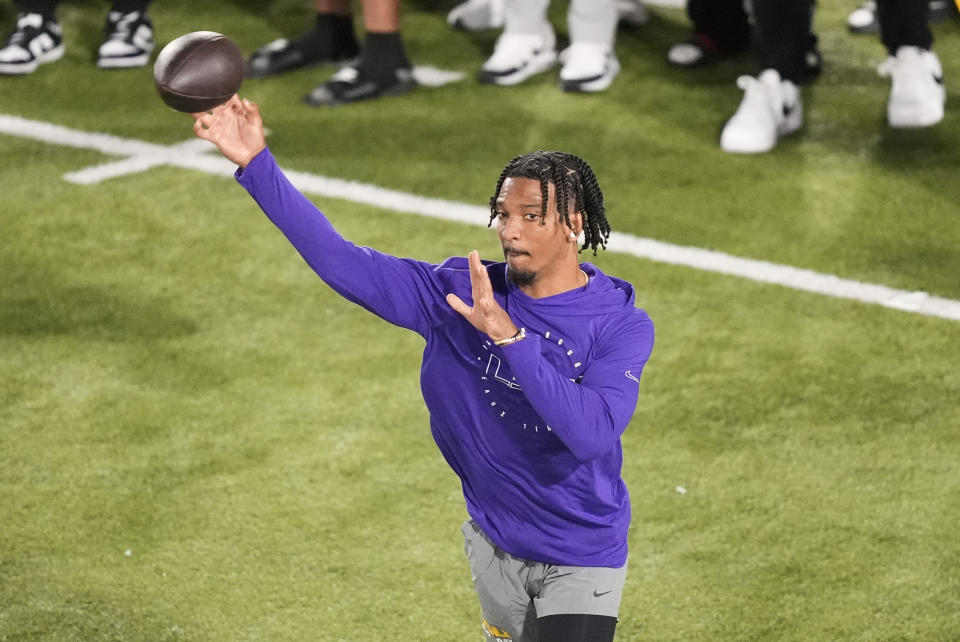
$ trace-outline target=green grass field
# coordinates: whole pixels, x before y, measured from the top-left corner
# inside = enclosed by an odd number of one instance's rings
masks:
[[[417,379],[422,341],[340,299],[314,276],[243,191],[227,178],[164,166],[86,186],[66,182],[63,174],[117,159],[92,151],[0,134],[0,640],[481,640],[479,614],[457,529],[466,515],[458,484],[431,441]],[[632,257],[612,250],[593,259],[603,270],[630,280],[658,329],[634,421],[624,437],[626,480],[633,495],[630,566],[618,641],[960,641],[960,323]],[[960,21],[934,27],[949,90],[947,119],[929,131],[890,131],[883,122],[888,83],[873,71],[885,53],[875,38],[849,36],[842,23],[856,2],[822,1],[816,21],[827,65],[819,81],[804,90],[806,122],[803,132],[760,158],[725,155],[717,146],[719,129],[741,99],[734,77],[753,68],[746,57],[690,73],[671,69],[663,54],[688,28],[682,11],[655,7],[650,25],[621,33],[616,50],[625,69],[607,93],[591,96],[561,94],[551,73],[512,90],[478,85],[473,77],[497,35],[450,31],[443,18],[453,1],[406,4],[403,21],[408,52],[417,63],[467,72],[467,81],[372,103],[319,111],[303,106],[298,99],[332,70],[317,69],[246,83],[242,94],[260,103],[275,155],[288,168],[454,201],[485,204],[502,166],[514,155],[539,148],[571,150],[590,161],[602,181],[614,230],[960,300]],[[25,78],[0,78],[0,114],[171,146],[191,138],[191,120],[162,106],[147,69],[102,73],[93,64],[106,4],[89,0],[60,7],[68,47],[65,59]],[[348,238],[392,253],[437,261],[478,248],[487,259],[499,255],[494,233],[477,227],[391,212],[343,200],[316,200]],[[303,28],[310,15],[305,0],[162,0],[151,10],[162,44],[187,31],[211,29],[232,35],[245,51]],[[15,9],[0,3],[0,27],[10,28]],[[565,2],[551,10],[563,32]]]

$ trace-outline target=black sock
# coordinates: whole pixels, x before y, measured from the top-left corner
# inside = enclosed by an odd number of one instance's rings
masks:
[[[317,13],[315,23],[312,29],[298,37],[293,41],[309,60],[337,61],[356,57],[359,53],[359,44],[354,33],[352,15],[343,15],[328,13]]]
[[[405,53],[399,32],[388,32],[384,33],[372,32],[367,32],[364,43],[363,56],[359,69],[361,75],[370,78],[376,82],[393,84],[396,80],[396,70],[401,69],[410,69],[411,65]]]
[[[329,43],[335,58],[339,59],[356,57],[359,53],[359,43],[355,35],[352,15],[324,14],[319,12],[316,17],[315,32],[324,40]]]

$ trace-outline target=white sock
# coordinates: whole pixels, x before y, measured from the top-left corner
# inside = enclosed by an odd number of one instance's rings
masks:
[[[541,34],[542,26],[547,20],[547,11],[550,0],[506,0],[505,7],[505,33],[532,34]]]
[[[586,42],[605,44],[613,48],[618,21],[618,17],[615,0],[571,0],[568,12],[568,26],[571,43]]]

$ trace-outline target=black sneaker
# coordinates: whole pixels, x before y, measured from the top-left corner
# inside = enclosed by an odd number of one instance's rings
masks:
[[[310,106],[333,106],[387,96],[403,94],[412,90],[418,85],[410,68],[396,68],[392,82],[385,82],[366,76],[360,67],[344,67],[335,74],[324,84],[318,86],[302,100]]]
[[[62,40],[62,27],[54,20],[44,20],[43,15],[36,13],[20,13],[17,18],[16,27],[8,37],[4,46],[0,50],[0,74],[9,75],[20,75],[32,73],[39,65],[56,61],[63,57],[65,49]]]
[[[292,40],[278,39],[258,49],[252,54],[247,62],[245,74],[247,78],[255,78],[271,76],[318,64],[348,64],[356,60],[359,54],[359,45],[355,38],[347,39],[335,46],[325,40],[316,30],[312,29]]]
[[[98,51],[98,67],[108,69],[141,67],[146,65],[155,47],[153,23],[144,12],[138,11],[125,13],[118,11],[109,11],[105,30],[106,38]]]

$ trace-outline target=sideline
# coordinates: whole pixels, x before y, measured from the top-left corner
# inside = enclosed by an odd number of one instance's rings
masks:
[[[611,252],[625,253],[639,258],[744,278],[838,298],[854,300],[927,316],[960,321],[960,301],[930,295],[923,291],[908,291],[843,278],[796,267],[743,258],[711,250],[674,245],[650,239],[614,232],[610,237]],[[77,184],[92,184],[119,176],[146,171],[161,164],[232,178],[236,166],[221,156],[208,154],[215,149],[209,142],[195,139],[168,146],[93,132],[74,130],[49,123],[0,114],[0,134],[32,139],[46,143],[96,151],[123,159],[69,172],[64,179]],[[420,196],[363,183],[284,169],[287,176],[298,189],[310,195],[342,199],[390,210],[485,227],[489,213],[486,207]]]

